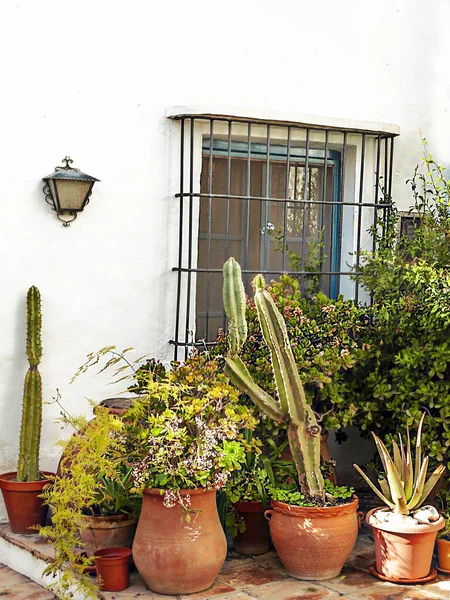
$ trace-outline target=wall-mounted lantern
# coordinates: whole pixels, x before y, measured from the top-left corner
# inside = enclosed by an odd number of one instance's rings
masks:
[[[95,182],[100,181],[94,177],[90,176],[71,166],[73,160],[68,156],[63,159],[64,166],[58,166],[52,174],[43,178],[45,185],[43,189],[46,202],[50,204],[65,227],[69,226],[71,222],[77,218],[77,213],[82,211],[88,202]]]

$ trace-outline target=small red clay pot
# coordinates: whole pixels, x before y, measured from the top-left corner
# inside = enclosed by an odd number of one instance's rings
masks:
[[[439,568],[445,571],[450,572],[450,540],[444,539],[438,539],[437,542],[438,550]]]
[[[129,585],[129,574],[131,554],[131,548],[115,547],[99,550],[94,554],[96,571],[100,584],[100,589],[104,591],[109,591],[113,592],[125,590]]]
[[[389,579],[417,580],[428,576],[430,572],[434,545],[438,531],[444,527],[445,522],[442,516],[435,523],[414,525],[413,527],[404,527],[401,532],[386,523],[379,523],[372,515],[381,508],[375,508],[368,512],[366,518],[367,523],[372,527],[375,542],[376,562],[376,569],[378,573]]]
[[[268,552],[270,548],[270,535],[268,523],[264,516],[265,509],[261,502],[238,502],[234,505],[245,523],[245,530],[243,533],[239,532],[234,539],[234,548],[237,553],[244,555],[259,555]]]
[[[12,533],[27,534],[29,535],[37,533],[36,526],[44,526],[46,521],[48,506],[44,503],[43,499],[39,497],[46,485],[52,483],[48,478],[37,481],[27,482],[22,482],[16,481],[17,473],[15,472],[0,474],[0,488],[2,492]],[[48,472],[41,472],[47,476],[54,476],[54,473]]]
[[[131,548],[136,528],[137,518],[132,516],[121,514],[110,516],[84,516],[83,520],[87,523],[88,527],[80,530],[80,536],[84,544],[85,549],[88,556],[93,556],[96,551],[106,548],[115,547],[126,547]]]
[[[169,509],[163,505],[164,496],[159,489],[145,489],[143,495],[143,504],[133,545],[133,557],[135,565],[148,587],[157,593],[170,595],[187,594],[203,591],[212,585],[224,562],[227,550],[226,538],[219,520],[216,505],[216,491],[203,489],[191,490],[180,490],[181,496],[191,495],[190,509],[194,512],[189,513],[190,521],[186,521],[186,512],[178,503]]]
[[[321,580],[330,579],[338,576],[356,541],[358,530],[358,518],[357,514],[358,498],[355,495],[350,503],[329,507],[299,507],[276,501],[272,501],[273,509],[265,512],[265,516],[269,520],[271,537],[278,555],[286,570],[287,574],[296,579],[309,580]]]

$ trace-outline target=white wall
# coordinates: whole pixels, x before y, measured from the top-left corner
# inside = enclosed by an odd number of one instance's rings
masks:
[[[86,411],[86,396],[99,400],[114,394],[105,377],[86,376],[70,387],[68,380],[88,353],[110,343],[167,358],[172,355],[167,340],[172,336],[176,277],[170,269],[176,262],[177,203],[172,194],[176,186],[171,139],[176,125],[164,117],[167,106],[201,104],[214,112],[215,104],[235,106],[396,123],[403,133],[396,143],[394,194],[406,209],[410,199],[405,184],[420,153],[419,127],[442,164],[450,163],[447,60],[450,42],[447,34],[450,6],[445,0],[379,0],[376,4],[352,0],[314,2],[297,0],[228,0],[225,4],[203,0],[173,0],[169,2],[80,0],[70,4],[52,0],[3,0],[0,4],[0,37],[2,64],[0,171],[2,184],[0,215],[1,312],[0,318],[0,472],[15,468],[23,379],[26,369],[24,300],[27,288],[34,283],[42,290],[44,354],[41,367],[46,401],[60,388],[65,405],[73,412]],[[101,179],[86,210],[70,228],[63,228],[44,200],[41,181],[68,153],[83,171]],[[61,431],[52,422],[58,410],[45,406],[42,452],[44,468],[54,467],[58,456],[52,444]]]

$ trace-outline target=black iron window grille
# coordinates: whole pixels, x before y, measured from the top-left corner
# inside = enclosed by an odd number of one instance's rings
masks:
[[[222,302],[222,264],[230,256],[234,256],[241,264],[247,292],[254,274],[264,273],[267,278],[277,278],[284,273],[295,275],[304,291],[313,275],[320,283],[321,289],[331,297],[341,294],[359,301],[369,301],[350,276],[359,270],[358,249],[375,249],[375,240],[368,230],[386,221],[391,199],[395,132],[391,132],[283,123],[214,115],[178,115],[180,142],[179,177],[179,219],[178,264],[172,268],[177,275],[177,290],[174,338],[170,342],[175,345],[174,359],[186,358],[190,347],[214,344],[219,328],[227,328]]]

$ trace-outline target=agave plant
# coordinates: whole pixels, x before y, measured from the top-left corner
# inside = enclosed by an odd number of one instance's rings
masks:
[[[409,428],[406,429],[407,444],[405,448],[399,433],[399,444],[393,439],[393,457],[392,459],[385,445],[376,435],[372,433],[385,471],[385,478],[378,480],[380,490],[374,484],[358,465],[354,464],[355,469],[359,472],[371,488],[386,505],[397,514],[407,515],[413,510],[418,508],[422,505],[445,470],[445,466],[439,465],[426,481],[429,457],[422,458],[422,450],[421,441],[422,429],[425,413],[421,417],[417,433],[415,455],[415,465],[413,465]]]

